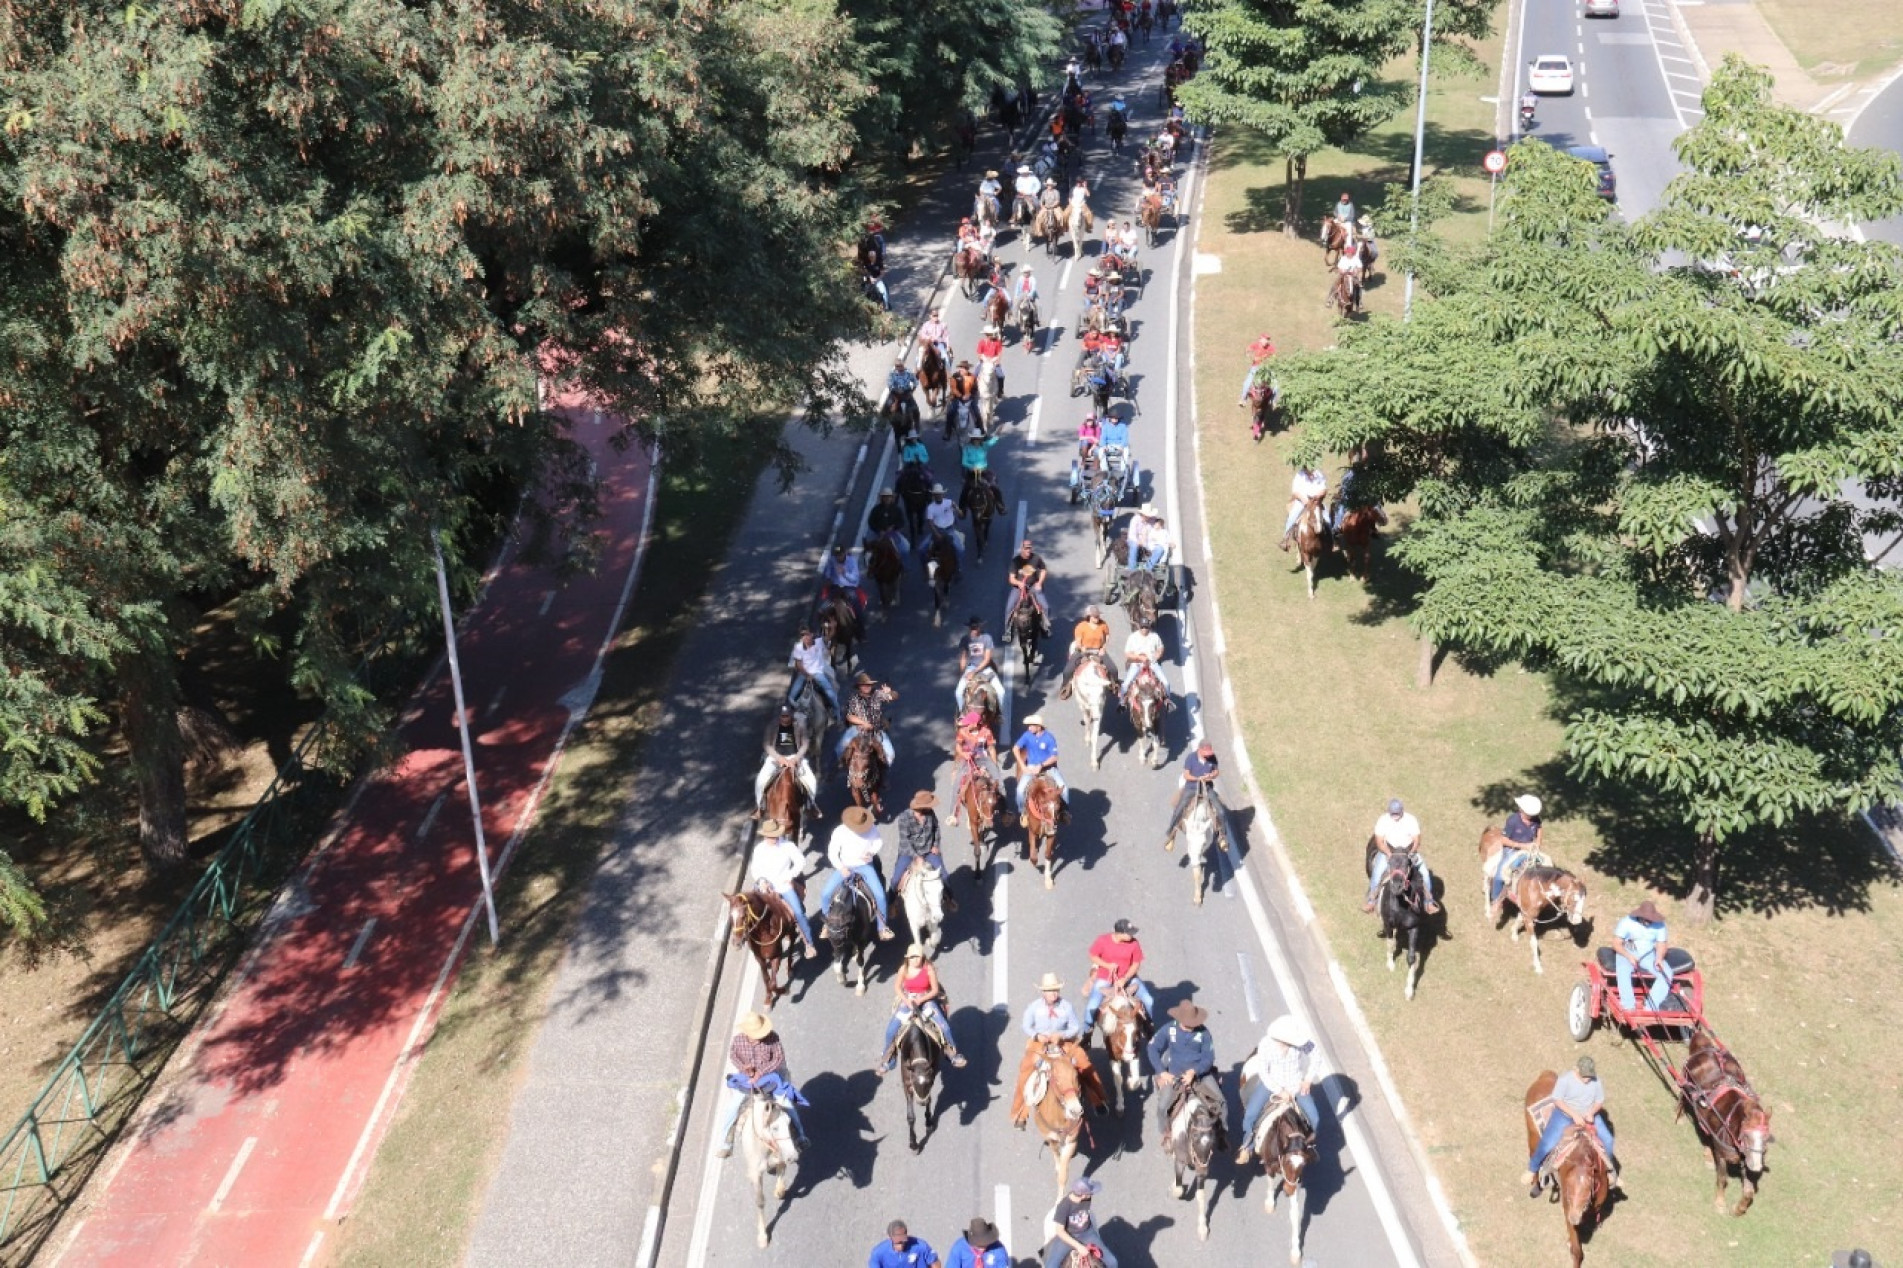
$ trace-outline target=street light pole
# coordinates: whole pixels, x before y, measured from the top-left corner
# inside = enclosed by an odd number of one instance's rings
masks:
[[[1420,192],[1424,162],[1424,139],[1432,32],[1433,0],[1426,0],[1422,39],[1421,69],[1414,140],[1414,157],[1413,161],[1411,235],[1418,235]],[[1410,318],[1414,287],[1414,275],[1411,267],[1406,274],[1404,297],[1404,322]]]
[[[444,562],[436,534],[432,530],[431,537],[453,694],[475,836],[476,851],[483,898],[492,948],[499,943],[499,930],[473,760],[473,753],[458,657],[457,644]]]

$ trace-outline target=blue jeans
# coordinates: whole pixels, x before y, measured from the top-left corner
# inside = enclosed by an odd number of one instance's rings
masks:
[[[1384,853],[1377,853],[1365,900],[1369,902],[1373,902],[1378,889],[1388,870],[1389,856]],[[1432,903],[1432,876],[1425,862],[1417,857],[1416,866],[1420,874],[1424,893],[1428,894],[1428,901]]]
[[[1055,1238],[1046,1250],[1043,1261],[1044,1268],[1064,1268],[1067,1257],[1071,1254],[1071,1245],[1060,1238]],[[1101,1261],[1106,1268],[1117,1268],[1118,1260],[1103,1244],[1095,1229],[1075,1237],[1083,1245],[1096,1247],[1101,1252]]]
[[[1094,1023],[1096,1015],[1108,992],[1108,984],[1101,979],[1093,979],[1082,1021],[1087,1032]],[[1131,982],[1129,992],[1142,1006],[1146,1014],[1154,1016],[1154,1000],[1148,987],[1139,978]]]
[[[888,912],[886,891],[869,863],[849,869],[861,878],[875,901],[878,925],[882,932],[888,929]],[[835,869],[829,876],[819,896],[819,909],[823,912],[829,908],[833,896],[845,882],[845,874]]]
[[[1133,571],[1138,567],[1139,551],[1142,550],[1143,566],[1146,570],[1154,570],[1167,559],[1168,551],[1166,547],[1151,547],[1145,550],[1136,541],[1131,541],[1128,545],[1126,568]]]
[[[1573,1122],[1559,1107],[1555,1106],[1529,1161],[1528,1170],[1537,1174],[1546,1159],[1558,1145],[1565,1131]],[[1594,1115],[1593,1126],[1609,1159],[1614,1157],[1614,1138],[1602,1112]]]
[[[748,1099],[746,1094],[727,1088],[726,1093],[728,1100],[721,1129],[722,1139],[730,1139],[740,1114]],[[789,1098],[777,1102],[791,1117],[797,1137],[802,1139],[806,1136],[797,1106]],[[781,1073],[786,1073],[783,1067]]]
[[[835,717],[839,716],[840,711],[836,688],[830,672],[811,675],[811,680],[825,702]],[[787,691],[787,698],[793,699],[801,680],[806,676],[802,671],[796,670],[791,677]]]
[[[944,531],[944,535],[951,537],[955,554],[962,569],[964,558],[964,539],[961,531],[954,529]],[[933,530],[929,528],[921,535],[917,550],[918,556],[922,559],[928,558],[934,538]]]
[[[1302,513],[1305,504],[1298,503],[1289,511],[1285,525],[1284,537],[1291,533]]]
[[[1240,1143],[1252,1147],[1253,1134],[1272,1098],[1271,1092],[1265,1081],[1256,1079],[1246,1104],[1243,1118]],[[1294,1099],[1312,1130],[1318,1134],[1320,1129],[1318,1107],[1312,1095],[1307,1093],[1296,1093]]]
[[[855,725],[847,727],[836,744],[835,761],[841,761],[847,745],[860,733],[860,728]],[[895,751],[888,734],[882,730],[877,734],[888,768],[895,764]]]
[[[1134,660],[1126,663],[1119,689],[1119,698],[1125,696],[1142,666],[1147,663],[1157,678],[1163,685],[1166,692],[1169,690],[1167,680],[1164,676],[1161,665],[1156,663]]]
[[[1029,786],[1033,778],[1020,773],[1017,783],[1016,796],[1016,805],[1020,816],[1025,812]],[[1060,771],[1053,767],[1038,773],[1049,776],[1058,786],[1063,803],[1068,805],[1068,785]]]
[[[1671,988],[1671,976],[1669,971],[1660,973],[1655,951],[1648,951],[1638,960],[1637,967],[1654,974],[1648,993],[1648,1007],[1654,1011],[1662,1009]],[[1637,1006],[1633,987],[1634,961],[1621,952],[1615,955],[1617,986],[1622,1007],[1628,1012],[1634,1011]]]
[[[892,1050],[902,1026],[912,1013],[909,1007],[901,1006],[888,1022],[881,1054],[880,1069],[886,1070],[892,1069]],[[957,1056],[957,1050],[947,1018],[939,1001],[934,999],[925,1002],[922,1006],[946,1041],[946,1051],[949,1056]]]
[[[791,886],[782,887],[776,886],[775,891],[792,910],[803,940],[810,946],[813,942],[813,935],[809,920],[803,906],[803,901]]]
[[[1490,880],[1490,902],[1498,902],[1504,887],[1504,876],[1526,853],[1517,847],[1503,848],[1500,860]]]

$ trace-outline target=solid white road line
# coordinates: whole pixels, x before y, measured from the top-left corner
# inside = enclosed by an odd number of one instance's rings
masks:
[[[446,790],[437,796],[426,813],[418,828],[414,839],[419,842],[427,838],[448,795]]]
[[[324,1231],[319,1230],[313,1236],[300,1260],[300,1268],[306,1268],[316,1261],[317,1255],[325,1236]]]
[[[1039,432],[1042,396],[1040,395],[1034,398],[1030,411],[1027,438],[1029,443],[1035,444],[1039,437]]]
[[[1005,1009],[1008,1024],[1011,1005],[1011,987],[1008,964],[1008,888],[1009,872],[999,868],[994,874],[992,903],[994,932],[991,955],[993,1007]]]
[[[1010,1189],[1008,1185],[999,1184],[994,1187],[994,1216],[1002,1242],[1008,1254],[1009,1248],[1012,1210]]]
[[[258,1142],[258,1138],[254,1136],[246,1138],[217,1190],[211,1200],[208,1209],[210,1213],[217,1213],[228,1196],[243,1168]]]
[[[343,969],[348,970],[355,966],[377,923],[376,918],[372,917],[366,921],[353,943],[343,963]]]

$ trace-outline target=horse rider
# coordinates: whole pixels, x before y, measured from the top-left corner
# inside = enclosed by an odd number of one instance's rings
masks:
[[[949,378],[947,390],[947,416],[969,424],[976,419],[977,377],[968,359],[961,359]]]
[[[1079,1041],[1083,1033],[1083,1026],[1072,1003],[1063,997],[1064,984],[1054,973],[1046,972],[1039,983],[1040,997],[1026,1008],[1021,1018],[1021,1029],[1029,1038],[1015,1083],[1011,1115],[1014,1126],[1022,1129],[1028,1121],[1033,1107],[1024,1098],[1025,1085],[1047,1046],[1057,1043],[1077,1070],[1081,1092],[1100,1114],[1106,1109],[1107,1101],[1101,1082],[1088,1054]]]
[[[1055,178],[1046,177],[1043,182],[1043,188],[1039,196],[1039,208],[1044,209],[1054,210],[1061,206],[1063,197]]]
[[[982,226],[973,222],[970,217],[964,217],[958,228],[954,248],[954,255],[968,250],[977,252],[980,256],[989,255],[989,248]]]
[[[1212,1038],[1206,1028],[1208,1013],[1188,998],[1167,1011],[1171,1022],[1154,1033],[1146,1049],[1159,1094],[1156,1098],[1156,1115],[1161,1147],[1169,1150],[1171,1122],[1178,1104],[1191,1094],[1202,1096],[1216,1111],[1219,1138],[1226,1110],[1214,1073],[1215,1058]],[[1162,1095],[1172,1089],[1180,1089],[1175,1095]]]
[[[1359,217],[1356,223],[1357,234],[1355,255],[1362,268],[1363,281],[1379,257],[1379,246],[1377,241],[1374,223],[1371,217],[1364,214]]]
[[[1256,1081],[1246,1100],[1241,1129],[1241,1144],[1236,1157],[1236,1165],[1246,1165],[1252,1157],[1256,1128],[1271,1105],[1281,1106],[1293,1101],[1306,1121],[1310,1144],[1319,1129],[1318,1107],[1312,1095],[1312,1063],[1315,1046],[1295,1016],[1283,1013],[1270,1024],[1260,1044],[1242,1066],[1241,1078],[1246,1087],[1251,1079]]]
[[[842,543],[833,547],[830,558],[823,563],[819,571],[823,581],[822,594],[824,598],[843,597],[852,608],[856,616],[863,622],[867,604],[858,550],[849,551]]]
[[[900,697],[891,686],[877,682],[870,674],[862,670],[855,676],[855,690],[846,697],[843,707],[845,729],[836,745],[836,760],[841,759],[848,744],[864,730],[877,736],[888,767],[895,763],[895,750],[886,729],[885,706]]]
[[[953,1243],[944,1261],[944,1268],[1010,1268],[1011,1261],[1008,1251],[1002,1246],[997,1226],[981,1217],[974,1217],[963,1236]]]
[[[1226,810],[1217,791],[1216,782],[1219,772],[1219,762],[1213,744],[1205,738],[1185,761],[1180,782],[1171,806],[1171,813],[1166,832],[1165,850],[1173,849],[1175,837],[1188,810],[1198,796],[1207,797],[1219,831],[1219,841],[1223,849],[1228,850],[1233,846]]]
[[[960,444],[960,464],[962,476],[961,492],[969,488],[988,467],[988,453],[1001,439],[1001,435],[987,435],[981,423],[974,420],[963,433]]]
[[[1611,1188],[1619,1188],[1618,1166],[1614,1150],[1614,1137],[1605,1116],[1603,1087],[1597,1078],[1595,1059],[1588,1055],[1579,1058],[1574,1068],[1558,1075],[1551,1093],[1551,1111],[1522,1179],[1529,1187],[1529,1195],[1536,1198],[1542,1193],[1539,1177],[1541,1168],[1570,1128],[1591,1125],[1603,1150],[1608,1168],[1608,1183]]]
[[[1341,279],[1346,279],[1355,299],[1359,303],[1362,290],[1362,276],[1363,270],[1356,253],[1352,248],[1352,241],[1349,248],[1344,248],[1336,263],[1337,279],[1336,285],[1340,285]],[[1334,287],[1330,287],[1330,294],[1334,294]],[[1347,231],[1352,233],[1352,227]]]
[[[935,813],[937,799],[930,790],[919,790],[912,798],[907,808],[894,820],[899,834],[898,850],[888,887],[888,895],[898,895],[909,872],[916,866],[935,873],[940,883],[949,883],[949,878],[941,847],[941,828]],[[956,911],[956,904],[947,896],[944,903],[948,911]]]
[[[752,862],[756,880],[768,886],[784,903],[791,912],[801,935],[805,956],[810,959],[817,955],[811,927],[797,883],[807,867],[805,853],[798,843],[785,836],[785,826],[779,820],[769,818],[760,824],[761,840],[753,847]]]
[[[1671,991],[1672,973],[1665,960],[1669,942],[1665,919],[1651,899],[1647,899],[1637,908],[1619,921],[1614,932],[1616,943],[1616,980],[1622,1007],[1629,1013],[1637,1008],[1632,982],[1634,969],[1652,973],[1652,980],[1648,995],[1648,1009],[1656,1012],[1663,1008]]]
[[[1251,390],[1256,384],[1259,369],[1267,359],[1274,356],[1276,351],[1271,336],[1265,331],[1250,344],[1248,351],[1250,364],[1245,376],[1237,403],[1238,407],[1243,407],[1249,404]]]
[[[892,542],[902,559],[910,553],[910,543],[903,530],[905,525],[904,511],[898,504],[895,490],[888,487],[881,489],[877,502],[868,514],[866,523],[870,541],[884,538]]]
[[[1139,620],[1126,640],[1124,651],[1125,665],[1118,692],[1119,704],[1127,704],[1129,691],[1133,683],[1146,666],[1156,677],[1167,695],[1169,686],[1162,667],[1164,651],[1160,637],[1155,634],[1148,621]]]
[[[1529,854],[1540,850],[1543,845],[1542,801],[1535,794],[1523,794],[1515,797],[1515,809],[1507,815],[1501,833],[1512,844],[1501,849],[1495,857],[1489,876],[1489,904],[1496,909],[1500,903],[1508,875],[1519,868]]]
[[[1089,195],[1089,187],[1085,178],[1080,175],[1074,183],[1070,193],[1069,202],[1070,211],[1087,210],[1087,203]]]
[[[1140,240],[1137,222],[1133,219],[1126,219],[1121,224],[1115,244],[1117,251],[1128,261],[1135,262],[1139,248]]]
[[[901,466],[906,467],[916,466],[922,469],[929,465],[930,453],[916,429],[907,433],[900,450]]]
[[[1012,218],[1015,222],[1020,207],[1027,218],[1035,214],[1037,199],[1042,187],[1040,182],[1028,164],[1020,164],[1016,170]]]
[[[869,299],[876,298],[883,312],[890,310],[890,297],[888,288],[883,276],[885,269],[883,252],[862,258],[859,268],[862,293]]]
[[[1127,38],[1121,25],[1114,25],[1109,36],[1109,45],[1112,51],[1119,51],[1127,49]]]
[[[932,499],[925,508],[924,516],[929,529],[938,534],[948,535],[952,541],[955,552],[962,567],[964,543],[963,535],[956,527],[956,520],[963,517],[964,511],[947,496],[943,485],[935,483],[930,490]],[[928,534],[918,543],[918,552],[922,558],[927,555],[931,544],[931,538]]]
[[[754,1010],[743,1017],[729,1047],[729,1059],[734,1071],[725,1078],[729,1094],[722,1131],[722,1144],[716,1151],[716,1158],[728,1158],[731,1154],[740,1114],[751,1091],[767,1091],[792,1119],[796,1145],[803,1149],[811,1146],[800,1119],[799,1106],[809,1104],[793,1084],[788,1073],[784,1048],[769,1017]]]
[[[1101,427],[1101,444],[1106,448],[1122,449],[1127,455],[1127,469],[1130,481],[1135,482],[1138,478],[1138,468],[1130,449],[1130,423],[1120,415],[1112,413],[1103,416]]]
[[[988,325],[983,328],[975,350],[979,358],[981,370],[988,361],[991,366],[990,372],[995,378],[995,394],[1002,397],[1005,386],[1005,378],[1001,360],[1004,348],[1000,327],[993,325]]]
[[[954,754],[958,764],[958,776],[954,799],[953,825],[957,827],[962,817],[962,796],[964,787],[975,771],[982,770],[990,774],[996,784],[1002,786],[1003,776],[997,760],[995,737],[978,711],[968,711],[959,717],[954,742]]]
[[[886,1028],[880,1060],[874,1071],[879,1078],[890,1072],[895,1063],[898,1038],[906,1023],[922,1011],[936,1029],[936,1034],[926,1032],[940,1043],[953,1067],[963,1068],[968,1061],[958,1052],[943,1005],[945,995],[937,974],[921,943],[908,944],[902,965],[894,979],[895,1008]]]
[[[778,770],[782,768],[793,770],[799,786],[803,789],[814,817],[820,814],[817,804],[817,780],[807,757],[809,738],[804,720],[797,716],[790,702],[782,703],[777,715],[769,722],[765,735],[764,760],[754,782],[756,815],[762,813],[764,792]]]
[[[1027,263],[1022,269],[1014,288],[1013,301],[1014,308],[1021,308],[1027,301],[1035,307],[1038,299],[1038,288],[1031,266]]]
[[[1377,850],[1363,906],[1363,912],[1374,912],[1375,896],[1388,870],[1391,855],[1397,851],[1414,854],[1425,900],[1423,911],[1431,916],[1441,910],[1433,898],[1431,873],[1419,850],[1421,827],[1417,817],[1405,811],[1402,801],[1391,798],[1386,813],[1377,818],[1372,833]]]
[[[1046,563],[1034,549],[1031,541],[1027,536],[1022,542],[1018,552],[1007,563],[1007,579],[1012,588],[1006,600],[1003,628],[1009,633],[1013,616],[1022,602],[1028,598],[1038,616],[1040,625],[1040,637],[1048,637],[1050,630],[1048,612],[1041,593],[1049,572]]]
[[[938,350],[941,360],[948,367],[951,362],[948,328],[942,319],[940,308],[932,308],[927,319],[920,327],[918,338],[922,347],[933,347]]]
[[[1092,412],[1087,414],[1079,424],[1077,431],[1078,450],[1080,458],[1089,458],[1102,442],[1102,428],[1099,416]]]
[[[1064,699],[1070,698],[1073,676],[1086,656],[1092,656],[1102,661],[1113,678],[1117,672],[1107,652],[1109,629],[1098,604],[1087,605],[1084,615],[1075,625],[1069,651],[1069,658],[1060,679],[1059,698]]]
[[[823,638],[816,636],[810,627],[802,625],[786,665],[794,671],[787,690],[789,699],[794,695],[801,679],[805,679],[819,692],[831,715],[837,717],[841,714],[837,687],[830,660],[830,649]]]
[[[1144,570],[1155,571],[1167,563],[1171,543],[1164,517],[1154,502],[1145,502],[1133,517],[1127,532],[1127,548],[1126,569],[1133,571],[1138,568],[1140,557]]]
[[[1352,242],[1353,230],[1357,217],[1357,210],[1348,191],[1343,191],[1340,195],[1337,203],[1332,210],[1332,215],[1338,224],[1348,235],[1348,240]]]
[[[1145,956],[1137,938],[1138,928],[1129,919],[1118,919],[1110,932],[1098,936],[1089,947],[1090,971],[1085,994],[1082,1043],[1088,1048],[1098,1012],[1106,998],[1123,994],[1138,1003],[1143,1011],[1141,1025],[1146,1029],[1154,1008],[1154,1000],[1149,988],[1138,976]]]
[[[819,895],[818,911],[826,912],[835,893],[845,884],[849,874],[857,876],[874,905],[880,940],[889,940],[894,936],[889,927],[886,890],[873,865],[882,847],[882,841],[870,811],[863,806],[850,806],[841,814],[841,822],[833,830],[829,839],[827,857],[833,869]]]
[[[904,359],[895,360],[893,369],[888,375],[888,390],[897,407],[914,428],[919,424],[920,416],[917,400],[913,394],[919,386],[919,379],[906,367]]]
[[[1326,477],[1318,470],[1308,465],[1298,469],[1292,480],[1284,534],[1279,544],[1284,553],[1289,550],[1295,527],[1309,501],[1326,496],[1327,486]]]
[[[960,675],[954,690],[954,712],[964,711],[967,690],[975,681],[981,684],[995,702],[1002,702],[1002,688],[997,673],[995,660],[996,644],[992,636],[983,630],[983,619],[974,613],[969,619],[967,632],[961,642],[959,656]]]
[[[1058,768],[1058,748],[1056,738],[1046,730],[1041,715],[1033,713],[1024,720],[1025,729],[1014,745],[1013,752],[1017,773],[1016,806],[1020,816],[1024,815],[1029,786],[1039,774],[1047,775],[1058,785],[1061,800],[1059,822],[1069,822],[1068,785]]]
[[[1049,1223],[1056,1233],[1042,1254],[1042,1268],[1065,1268],[1066,1264],[1077,1262],[1101,1264],[1103,1268],[1118,1268],[1117,1258],[1103,1243],[1099,1229],[1099,1222],[1093,1211],[1093,1199],[1102,1189],[1101,1181],[1085,1176],[1072,1181],[1066,1194],[1053,1209]]]

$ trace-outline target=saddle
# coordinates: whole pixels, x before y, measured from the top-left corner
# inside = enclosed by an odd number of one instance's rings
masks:
[[[1571,1157],[1583,1147],[1597,1154],[1602,1164],[1610,1174],[1613,1164],[1611,1158],[1607,1155],[1595,1129],[1590,1123],[1584,1125],[1574,1124],[1567,1128],[1558,1144],[1542,1165],[1537,1182],[1543,1187],[1557,1175],[1559,1164]],[[1552,1097],[1547,1096],[1526,1107],[1536,1129],[1543,1132],[1553,1113],[1559,1112]]]
[[[1290,1117],[1296,1124],[1304,1137],[1313,1140],[1314,1127],[1301,1112],[1299,1105],[1292,1097],[1272,1099],[1270,1106],[1258,1123],[1253,1136],[1249,1144],[1253,1152],[1260,1156],[1276,1122],[1283,1117]]]
[[[1549,856],[1538,850],[1522,850],[1514,845],[1490,854],[1484,866],[1485,873],[1491,879],[1497,877],[1504,887],[1511,888],[1525,872],[1537,867],[1552,867],[1552,861]],[[1516,850],[1520,856],[1517,861],[1502,867],[1501,859],[1508,849]]]
[[[1224,1128],[1225,1106],[1220,1096],[1212,1093],[1203,1082],[1197,1081],[1174,1091],[1168,1119],[1170,1126],[1162,1145],[1167,1150],[1186,1133],[1198,1106],[1208,1111],[1214,1127],[1215,1148],[1219,1151],[1227,1148]]]
[[[915,1007],[905,1004],[911,1011],[895,1037],[892,1048],[885,1055],[887,1060],[893,1059],[899,1051],[906,1033],[915,1028],[942,1051],[948,1050],[947,1037],[941,1032],[924,1007]],[[939,1004],[949,1015],[950,1003],[949,998],[941,994]]]

